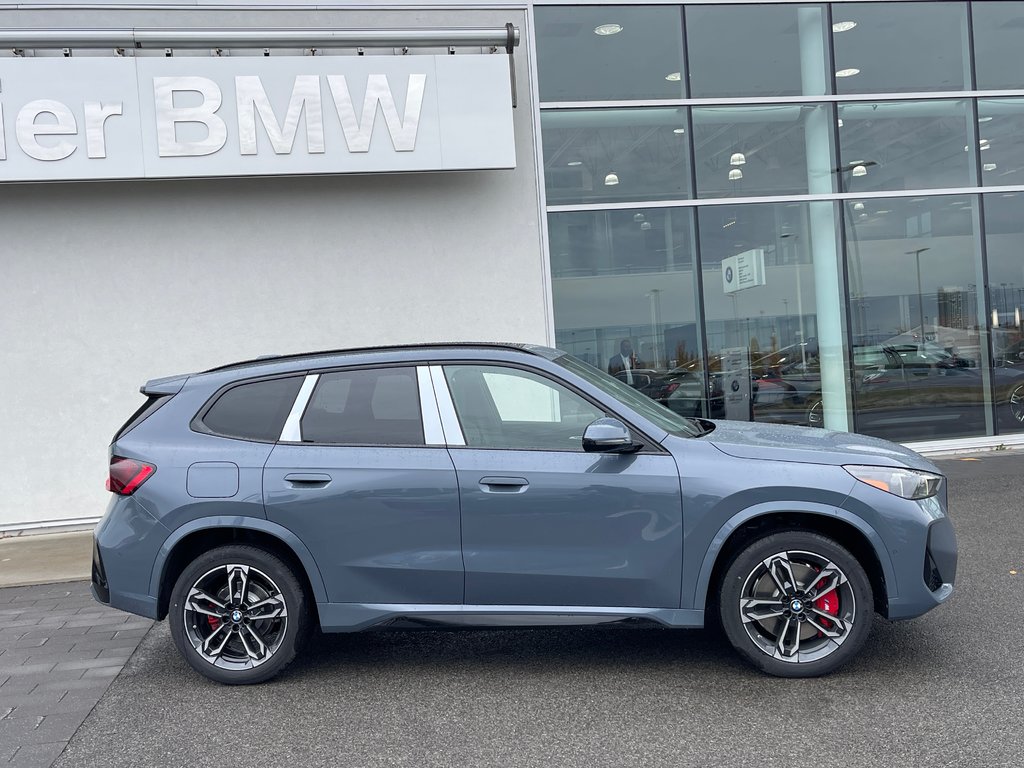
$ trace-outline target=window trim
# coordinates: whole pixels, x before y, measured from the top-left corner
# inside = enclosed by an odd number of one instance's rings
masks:
[[[472,446],[466,444],[460,418],[454,405],[443,368],[450,365],[474,365],[480,367],[502,367],[522,370],[553,382],[563,387],[606,414],[623,422],[631,432],[643,442],[643,448],[628,455],[670,455],[669,451],[617,410],[613,410],[576,386],[571,382],[547,371],[517,361],[473,360],[452,359],[431,362],[431,369],[437,371],[434,383],[438,398],[439,408],[444,399],[451,404],[453,417],[458,428],[458,437],[462,442],[458,444],[448,443],[449,449],[461,449],[499,451],[521,451],[537,453],[552,453],[586,454],[584,450],[571,450],[544,448],[519,448]],[[446,436],[451,426],[445,421]],[[597,452],[590,455],[605,455]]]

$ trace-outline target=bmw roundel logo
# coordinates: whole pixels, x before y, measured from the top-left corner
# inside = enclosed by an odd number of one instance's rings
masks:
[[[733,392],[737,392],[740,388],[740,386],[739,381],[734,379],[731,384],[731,388]]]
[[[733,268],[730,266],[726,268],[725,275],[725,279],[727,283],[731,283],[733,280]]]
[[[803,606],[801,601],[797,599],[792,601],[791,606],[792,611],[796,612],[800,612],[802,610]]]
[[[237,622],[241,621],[242,617],[242,613],[238,610],[234,610],[231,614],[231,618],[233,622]]]

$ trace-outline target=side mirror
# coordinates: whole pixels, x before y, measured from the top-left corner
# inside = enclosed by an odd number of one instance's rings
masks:
[[[605,417],[597,419],[588,425],[583,435],[582,444],[585,452],[594,452],[620,453],[635,451],[639,446],[633,442],[628,428],[619,420]]]

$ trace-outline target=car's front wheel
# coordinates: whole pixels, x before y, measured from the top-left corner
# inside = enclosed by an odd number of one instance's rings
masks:
[[[862,647],[869,633],[874,610],[870,580],[857,559],[846,549],[830,538],[809,531],[786,531],[770,535],[751,544],[736,555],[725,572],[721,586],[719,607],[721,624],[735,649],[755,666],[767,673],[782,677],[813,677],[831,672],[851,659]]]
[[[290,567],[274,554],[252,546],[232,545],[211,550],[190,563],[180,575],[172,592],[168,617],[173,639],[179,651],[193,668],[210,679],[227,684],[251,684],[265,681],[282,671],[293,659],[306,635],[309,623],[304,590]]]

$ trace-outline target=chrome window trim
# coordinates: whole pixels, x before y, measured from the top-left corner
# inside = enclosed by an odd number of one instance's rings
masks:
[[[445,435],[429,368],[425,365],[417,365],[416,371],[420,405],[421,419],[425,444],[429,446],[442,446],[446,444]]]
[[[434,393],[446,444],[452,446],[465,446],[466,444],[450,393],[442,366],[432,364],[429,368]]]
[[[606,108],[624,109],[633,108],[666,107],[771,106],[781,104],[811,105],[819,103],[871,102],[938,100],[999,98],[1024,96],[1024,89],[991,89],[987,90],[920,91],[901,91],[841,94],[773,96],[678,98],[662,99],[563,101],[539,102],[540,111],[579,110],[590,110]]]
[[[318,380],[320,374],[308,374],[304,379],[284,425],[280,437],[280,442],[301,442],[301,419]]]

